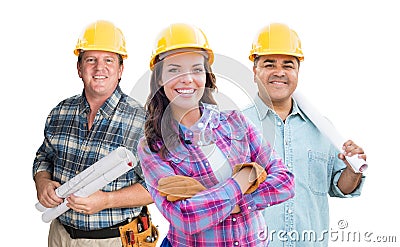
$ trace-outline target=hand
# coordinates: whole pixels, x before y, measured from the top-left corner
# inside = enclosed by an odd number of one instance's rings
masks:
[[[235,166],[233,170],[233,175],[237,174],[238,173],[243,169],[248,167],[252,169],[250,174],[248,177],[248,182],[253,183],[244,193],[245,194],[249,194],[255,191],[258,187],[260,183],[264,182],[267,176],[267,171],[266,173],[265,169],[255,162],[250,162],[252,163],[247,163],[239,164],[235,165]]]
[[[232,214],[236,214],[241,212],[241,210],[239,206],[237,205],[236,204],[232,212],[230,213]]]
[[[56,188],[60,187],[60,183],[51,180],[51,176],[48,172],[44,171],[40,172],[35,175],[35,184],[37,192],[37,196],[38,200],[44,207],[48,208],[52,208],[57,206],[63,202],[63,198],[58,197],[55,192]]]
[[[157,188],[161,196],[166,196],[168,201],[175,202],[173,201],[182,200],[193,197],[193,196],[202,191],[207,189],[201,183],[194,179],[186,176],[178,175],[171,176],[162,178],[158,181],[158,186]]]
[[[345,156],[352,157],[350,156],[358,155],[358,157],[365,160],[366,162],[366,154],[364,154],[364,150],[353,142],[352,140],[349,140],[344,143],[342,148],[343,152],[344,153],[339,153],[338,158],[342,160],[343,160],[347,167],[354,171],[351,167],[351,166],[345,158]]]
[[[349,194],[353,192],[357,188],[361,182],[363,173],[356,173],[349,163],[345,158],[346,155],[350,157],[354,155],[358,155],[358,157],[364,159],[366,162],[366,156],[364,153],[363,149],[350,140],[347,140],[343,145],[342,150],[343,148],[343,153],[339,153],[338,158],[344,161],[347,167],[343,172],[340,177],[338,181],[338,186],[340,190],[341,190],[343,194]]]
[[[76,196],[72,194],[67,199],[67,206],[73,210],[80,213],[84,214],[88,214],[88,215],[96,213],[106,208],[108,208],[107,203],[107,193],[109,193],[110,192],[98,191],[94,193],[87,197],[82,197]]]

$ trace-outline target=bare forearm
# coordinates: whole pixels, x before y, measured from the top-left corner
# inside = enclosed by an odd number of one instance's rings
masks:
[[[343,194],[349,194],[353,192],[359,185],[361,181],[362,177],[362,173],[355,173],[351,168],[347,167],[343,172],[340,177],[338,181],[338,186],[340,190],[341,190]]]
[[[42,172],[37,172],[39,173],[35,174],[34,179],[34,181],[37,183],[43,180],[43,179],[50,180],[51,178],[51,174],[49,172],[45,171],[40,171]]]
[[[140,206],[147,205],[153,202],[153,201],[149,193],[141,184],[138,183],[122,189],[115,191],[106,193],[107,197],[107,204],[106,208],[114,208],[135,207]]]
[[[239,185],[242,192],[243,193],[245,193],[249,187],[253,184],[255,179],[256,179],[255,174],[250,167],[246,167],[242,169],[237,173],[233,176],[233,178]]]

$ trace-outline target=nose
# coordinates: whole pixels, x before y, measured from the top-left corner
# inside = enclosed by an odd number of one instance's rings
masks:
[[[180,77],[180,82],[185,83],[187,83],[188,84],[193,82],[193,77],[192,73],[188,72],[183,73]]]
[[[276,68],[273,74],[276,76],[277,76],[281,77],[286,75],[284,69],[279,67],[280,68]]]
[[[106,62],[101,59],[98,59],[96,64],[96,68],[97,70],[101,70],[105,68],[106,66]]]

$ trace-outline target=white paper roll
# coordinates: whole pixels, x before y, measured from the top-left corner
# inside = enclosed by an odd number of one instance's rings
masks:
[[[124,147],[119,147],[107,155],[62,185],[58,188],[56,190],[57,195],[63,198],[65,198],[72,194],[82,197],[87,197],[122,175],[137,165],[137,160],[131,151],[130,151]],[[54,219],[69,209],[66,205],[66,199],[63,203],[53,208],[47,208],[38,202],[35,206],[39,211],[43,212],[42,216],[42,220],[47,223]]]
[[[342,137],[330,121],[321,115],[317,109],[297,90],[293,95],[293,96],[297,103],[300,108],[321,132],[324,135],[341,151],[343,145],[347,140]],[[352,167],[356,173],[361,173],[367,170],[368,166],[365,160],[361,159],[356,156],[349,157],[345,156],[346,159]]]

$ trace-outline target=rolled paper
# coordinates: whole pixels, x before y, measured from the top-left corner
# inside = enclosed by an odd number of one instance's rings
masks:
[[[293,95],[293,96],[297,103],[300,108],[304,113],[313,123],[317,127],[321,133],[327,137],[331,142],[334,145],[341,151],[343,145],[347,140],[343,138],[337,130],[329,120],[321,115],[319,111],[308,101],[304,95],[303,95],[297,90]],[[349,157],[345,156],[346,159],[356,173],[361,173],[367,170],[368,166],[365,160],[356,156]]]
[[[84,197],[89,196],[109,183],[113,181],[137,165],[137,160],[131,151],[130,151],[124,147],[119,147],[107,155],[62,185],[56,189],[56,194],[60,197],[65,198],[73,194],[77,196]],[[64,200],[64,202],[53,208],[47,208],[38,202],[35,206],[39,211],[43,212],[42,216],[42,220],[47,223],[56,218],[69,209],[66,205],[68,201]]]

